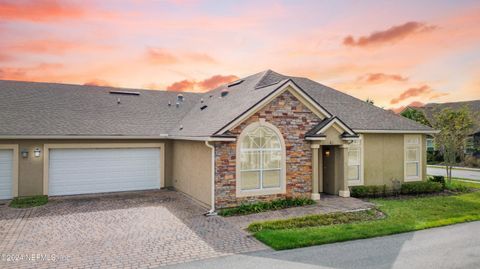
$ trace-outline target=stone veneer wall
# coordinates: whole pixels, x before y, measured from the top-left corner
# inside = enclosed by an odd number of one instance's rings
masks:
[[[260,118],[276,126],[281,132],[285,141],[286,149],[286,194],[267,195],[236,198],[236,142],[215,142],[215,157],[216,177],[215,182],[216,204],[216,208],[224,208],[237,206],[245,202],[267,201],[279,198],[290,197],[310,197],[311,193],[311,174],[312,170],[311,161],[311,152],[310,143],[304,139],[305,133],[318,124],[321,120],[294,96],[290,92],[286,91],[276,98],[270,103],[241,124],[230,131],[231,135],[239,135],[246,126],[254,122],[258,122]]]

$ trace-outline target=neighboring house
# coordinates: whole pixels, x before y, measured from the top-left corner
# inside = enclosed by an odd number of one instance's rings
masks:
[[[166,91],[138,90],[103,87],[10,81],[0,81],[0,198],[43,194],[52,196],[151,189],[172,187],[207,205],[218,208],[233,207],[245,202],[270,200],[285,197],[311,197],[318,200],[321,192],[349,197],[349,186],[380,184],[392,185],[392,180],[405,181],[420,181],[426,178],[425,139],[432,129],[305,78],[284,76],[269,70],[239,80],[206,93],[181,93]]]
[[[470,154],[478,154],[480,147],[480,100],[474,100],[472,101],[455,102],[445,103],[433,103],[427,104],[422,107],[406,107],[401,113],[407,109],[411,110],[415,110],[423,112],[426,118],[430,124],[434,124],[436,114],[440,112],[445,108],[449,108],[453,110],[457,110],[467,106],[471,114],[473,121],[473,127],[471,133],[465,142],[465,153]],[[431,151],[435,151],[435,145],[433,137],[429,136],[431,137],[427,137],[427,150]]]

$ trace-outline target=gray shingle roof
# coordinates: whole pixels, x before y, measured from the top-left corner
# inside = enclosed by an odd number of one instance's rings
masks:
[[[159,136],[163,134],[167,134],[190,109],[194,105],[199,102],[200,94],[182,93],[185,97],[185,102],[176,108],[176,92],[125,89],[132,91],[140,92],[139,96],[108,94],[116,88],[45,83],[41,83],[10,81],[0,81],[0,135],[52,135],[125,136]],[[167,106],[170,100],[173,106]],[[121,103],[117,104],[118,97]]]
[[[195,137],[211,136],[272,93],[280,86],[289,80],[293,81],[330,113],[338,117],[351,128],[355,130],[396,130],[429,131],[433,129],[409,120],[308,79],[285,76],[269,70],[244,78],[242,82],[230,87],[224,85],[206,93],[182,93],[186,100],[177,108],[175,104],[177,92],[128,89],[123,90],[140,92],[140,96],[116,95],[108,93],[119,88],[11,81],[0,81],[0,135],[49,135],[114,136],[159,136],[164,133],[172,136]],[[228,94],[221,98],[221,92],[228,89]],[[121,102],[117,104],[118,97]],[[169,100],[172,105],[168,106]]]
[[[427,104],[422,107],[411,107],[411,109],[419,110],[423,111],[428,121],[433,125],[435,118],[434,120],[435,114],[441,112],[444,108],[450,108],[456,110],[460,109],[465,106],[470,110],[471,114],[474,124],[473,123],[472,133],[480,133],[480,100],[474,100],[470,101],[455,102],[443,103],[431,103]]]

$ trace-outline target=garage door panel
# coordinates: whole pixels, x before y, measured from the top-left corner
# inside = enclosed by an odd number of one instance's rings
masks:
[[[11,199],[13,196],[13,190],[12,192],[13,186],[13,150],[5,150],[1,149],[0,152],[0,199]]]
[[[49,195],[59,195],[93,193],[137,190],[156,189],[160,188],[160,149],[156,148],[127,148],[123,149],[50,149],[49,186]]]

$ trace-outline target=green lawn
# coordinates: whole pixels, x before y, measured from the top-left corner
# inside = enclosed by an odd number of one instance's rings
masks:
[[[274,230],[264,229],[253,234],[256,238],[275,249],[287,249],[358,239],[387,235],[436,227],[470,221],[480,220],[480,191],[452,196],[442,196],[424,197],[405,199],[371,199],[386,216],[384,219],[326,226]],[[480,184],[471,183],[476,188],[480,188]]]

